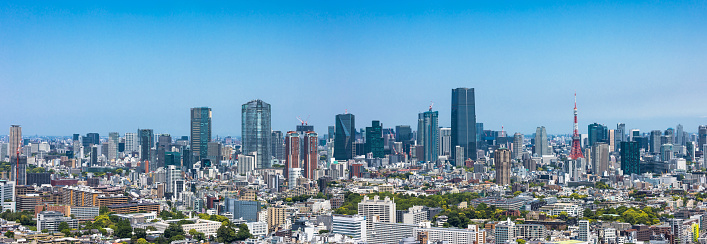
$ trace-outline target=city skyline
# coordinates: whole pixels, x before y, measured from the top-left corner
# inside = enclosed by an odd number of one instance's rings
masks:
[[[284,4],[279,7],[242,3],[221,6],[205,3],[175,3],[166,7],[159,4],[130,8],[122,4],[43,3],[8,2],[0,7],[0,84],[9,92],[0,98],[0,105],[7,116],[0,117],[0,125],[22,124],[25,135],[68,136],[74,133],[98,132],[102,137],[113,131],[123,133],[151,127],[158,134],[189,135],[189,108],[205,106],[213,109],[213,136],[241,136],[239,105],[257,98],[272,104],[272,129],[289,132],[298,124],[297,116],[305,118],[321,132],[334,123],[334,116],[345,111],[356,115],[362,125],[376,119],[389,126],[414,124],[416,116],[434,102],[434,110],[439,111],[439,126],[451,127],[449,90],[458,87],[475,88],[477,121],[489,129],[530,134],[539,126],[546,126],[548,134],[569,134],[572,130],[572,93],[578,92],[580,133],[586,133],[586,125],[596,122],[611,127],[618,122],[643,131],[669,128],[681,123],[691,134],[707,120],[706,98],[698,92],[707,88],[704,54],[707,49],[707,36],[700,30],[707,25],[704,3],[685,2],[640,4],[622,3],[486,3],[456,4],[443,3],[366,6],[355,4]],[[645,99],[657,91],[667,92],[667,99]],[[355,92],[367,86],[366,93]]]

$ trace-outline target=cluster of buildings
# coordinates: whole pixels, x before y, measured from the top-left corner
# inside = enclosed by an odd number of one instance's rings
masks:
[[[181,225],[185,232],[193,229],[206,235],[208,240],[216,240],[221,222],[198,218],[198,214],[219,215],[236,224],[246,224],[252,236],[246,243],[285,242],[312,243],[513,243],[523,240],[528,242],[587,243],[627,243],[682,244],[704,241],[706,208],[703,193],[707,191],[705,152],[707,148],[707,126],[700,126],[697,133],[689,133],[680,126],[646,133],[618,124],[615,130],[598,123],[588,125],[588,134],[548,135],[543,125],[530,135],[489,130],[476,120],[474,88],[456,88],[451,91],[450,128],[438,125],[439,112],[431,107],[418,115],[417,127],[406,125],[386,127],[376,119],[362,128],[356,126],[356,117],[351,113],[337,114],[325,133],[319,133],[304,120],[292,130],[272,130],[271,125],[271,104],[255,99],[242,105],[242,137],[213,138],[212,133],[212,109],[207,107],[191,108],[190,135],[178,137],[144,128],[122,134],[114,132],[102,137],[99,133],[75,134],[71,137],[22,137],[22,126],[12,125],[8,136],[0,138],[0,159],[6,169],[0,172],[0,194],[3,212],[32,212],[36,229],[7,220],[2,226],[3,232],[13,229],[27,238],[41,236],[47,240],[65,240],[55,233],[60,223],[66,222],[73,230],[98,217],[101,207],[130,222],[133,228],[154,229],[148,234],[158,236],[178,220],[160,217],[161,211],[182,212],[189,223]],[[394,198],[378,196],[384,192],[394,195],[427,196],[439,194],[474,193],[480,197],[456,205],[420,206],[398,209]],[[584,216],[597,210],[621,207],[660,209],[661,217],[649,225],[611,221],[612,216]],[[448,220],[460,216],[448,216],[450,209],[478,208],[483,205],[494,207],[503,214],[489,219],[471,219],[467,226],[451,226]],[[115,242],[116,236],[95,232],[89,239],[98,242]],[[351,204],[350,194],[364,195],[359,203]],[[188,234],[185,242],[200,241]]]

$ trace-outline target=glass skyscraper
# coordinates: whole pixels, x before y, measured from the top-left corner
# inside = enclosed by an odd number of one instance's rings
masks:
[[[208,153],[208,144],[211,140],[212,132],[212,122],[211,124],[212,113],[211,108],[205,107],[200,107],[196,108],[191,108],[191,125],[190,129],[191,139],[190,143],[193,156],[194,156],[197,161],[203,158],[206,158]],[[184,157],[191,156],[185,154]]]
[[[463,147],[466,155],[463,158],[471,158],[472,160],[476,160],[477,139],[476,122],[474,88],[457,88],[452,90],[451,117],[451,129],[452,133],[451,140],[451,147],[454,148],[457,146]],[[452,159],[456,158],[456,150],[452,150]]]
[[[365,152],[368,153],[372,153],[373,158],[385,158],[384,151],[384,140],[382,130],[382,125],[380,121],[374,120],[371,127],[366,127],[366,131]]]
[[[433,162],[437,160],[438,154],[439,140],[438,113],[437,111],[426,111],[428,112],[419,113],[418,120],[417,142],[424,147],[424,154],[422,158],[418,155],[418,160],[422,159],[426,162]]]
[[[271,155],[270,150],[272,137],[271,124],[271,105],[261,100],[253,100],[242,105],[242,133],[243,153],[246,154],[257,151],[256,168],[271,168]]]
[[[140,148],[139,150],[140,152],[140,159],[144,161],[145,160],[152,160],[151,156],[150,154],[154,139],[153,130],[151,129],[138,129],[138,144]]]
[[[625,141],[620,143],[621,168],[624,175],[640,174],[640,147],[638,142],[634,141],[629,142]]]
[[[335,127],[334,146],[334,158],[337,160],[348,160],[354,158],[353,149],[354,151],[353,144],[355,140],[356,133],[355,128],[355,115],[346,113],[348,114],[340,114],[336,115]]]

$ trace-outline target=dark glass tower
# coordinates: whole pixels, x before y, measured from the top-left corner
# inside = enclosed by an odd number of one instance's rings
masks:
[[[417,144],[424,147],[424,155],[417,155],[418,161],[432,162],[436,161],[438,157],[439,140],[438,111],[426,111],[428,112],[419,113],[418,118]],[[475,128],[475,122],[473,125]]]
[[[348,160],[353,158],[353,151],[354,153],[353,143],[355,140],[356,131],[355,130],[355,115],[346,113],[348,114],[342,114],[336,115],[335,127],[334,158],[337,160]]]
[[[451,148],[455,148],[457,146],[464,148],[465,155],[464,158],[471,158],[472,160],[476,160],[477,139],[475,105],[475,97],[474,88],[457,88],[452,90],[451,117]],[[451,150],[452,155],[452,159],[456,159],[456,150]]]
[[[400,126],[396,126],[395,133],[395,141],[398,142],[402,142],[403,150],[405,153],[409,155],[410,151],[410,146],[412,143],[412,131],[410,126],[408,125],[398,125]]]
[[[192,154],[197,161],[203,158],[206,158],[208,153],[208,144],[211,140],[212,132],[212,121],[211,123],[212,113],[211,108],[205,107],[200,107],[196,108],[191,108],[191,124],[190,131],[191,139],[190,143],[192,152]],[[183,155],[187,157],[191,155]]]
[[[242,105],[242,133],[243,153],[246,154],[253,152],[257,152],[256,168],[271,168],[271,141],[272,137],[271,122],[271,105],[261,100],[253,100]]]
[[[621,168],[624,175],[640,174],[640,149],[639,142],[633,141],[630,142],[626,141],[625,142],[621,142],[620,146],[621,150],[620,152],[621,158]]]
[[[144,161],[145,160],[151,160],[151,156],[150,154],[154,139],[153,133],[153,129],[138,129],[138,144],[140,147],[140,159]]]
[[[283,134],[281,131],[272,131],[271,136],[271,142],[272,144],[271,147],[272,156],[281,161],[285,161],[285,150]]]
[[[608,127],[597,123],[593,123],[593,124],[588,125],[588,140],[589,144],[585,146],[588,147],[592,147],[595,143],[600,142],[608,143]]]
[[[373,158],[384,158],[384,140],[382,130],[382,125],[378,120],[374,120],[371,127],[366,127],[366,131],[365,152],[368,153],[372,153]]]

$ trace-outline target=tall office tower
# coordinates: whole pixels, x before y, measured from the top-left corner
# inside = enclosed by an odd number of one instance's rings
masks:
[[[494,151],[494,162],[496,166],[496,185],[510,185],[511,156],[511,151],[505,148],[501,148]]]
[[[452,133],[451,142],[451,147],[460,146],[464,148],[465,154],[464,158],[471,158],[472,160],[476,160],[477,136],[476,125],[475,102],[474,88],[457,88],[452,90],[451,115],[451,129]],[[456,158],[456,155],[452,155],[452,158]]]
[[[668,162],[673,158],[673,145],[668,143],[669,144],[665,144],[661,145],[660,155],[661,157],[661,161]]]
[[[685,144],[686,157],[685,157],[687,161],[691,161],[694,162],[695,160],[695,149],[694,142],[690,141],[686,141]]]
[[[366,136],[365,147],[364,151],[367,153],[372,153],[373,158],[385,158],[384,151],[384,140],[382,130],[382,125],[380,121],[374,120],[371,127],[366,127]]]
[[[0,161],[5,161],[6,158],[9,158],[10,153],[9,155],[10,148],[9,143],[0,143]]]
[[[597,123],[593,123],[593,124],[588,125],[588,139],[589,143],[586,147],[591,147],[594,143],[601,142],[607,143],[608,141],[608,128],[605,126]]]
[[[595,175],[603,176],[605,172],[609,172],[609,153],[610,149],[608,144],[600,142],[593,145],[591,155],[592,168]]]
[[[8,140],[9,144],[8,155],[10,155],[10,157],[16,157],[17,153],[18,152],[22,153],[21,149],[22,147],[23,142],[22,137],[22,129],[20,125],[11,125],[9,132],[9,138]]]
[[[182,171],[178,166],[170,165],[166,167],[165,172],[165,177],[166,187],[165,192],[174,193],[181,192],[181,190],[176,188],[177,185],[175,183],[176,181],[183,180]]]
[[[403,152],[408,155],[410,154],[410,146],[412,143],[413,138],[412,133],[411,127],[408,125],[398,125],[395,129],[395,141],[397,142],[401,142],[402,144]]]
[[[295,168],[300,168],[299,162],[300,162],[299,158],[300,138],[298,133],[294,131],[288,131],[285,137],[285,168],[283,172],[285,179],[288,180],[289,178],[289,173],[290,169]]]
[[[616,144],[615,137],[615,130],[608,130],[608,137],[607,144],[608,142],[610,152],[614,152],[615,150]]]
[[[157,167],[165,167],[165,158],[166,152],[167,152],[171,151],[172,141],[170,134],[162,134],[158,137],[157,148]]]
[[[417,155],[418,160],[422,159],[421,161],[429,162],[433,162],[437,160],[438,156],[437,154],[439,145],[439,138],[438,115],[438,111],[432,111],[431,106],[428,112],[419,113],[418,120],[417,143],[418,145],[423,146],[423,156]]]
[[[125,151],[130,152],[136,152],[139,150],[138,137],[136,133],[125,133]]]
[[[524,139],[523,134],[519,133],[515,133],[514,135],[513,146],[512,158],[515,159],[521,159],[523,148],[523,143]]]
[[[589,221],[585,220],[580,220],[578,223],[579,227],[578,234],[578,240],[582,241],[586,241],[585,242],[589,240],[589,233],[590,235],[589,228]]]
[[[98,158],[99,154],[98,149],[98,145],[91,145],[90,150],[90,156],[89,161],[87,167],[93,167],[98,166]]]
[[[616,143],[615,144],[618,149],[620,142],[625,141],[627,141],[626,128],[624,123],[617,123],[617,127],[615,131],[615,139]]]
[[[636,129],[631,129],[629,133],[629,137],[627,141],[637,141],[633,138],[636,137],[640,137],[640,130]]]
[[[258,155],[256,164],[257,168],[270,168],[272,154],[270,149],[271,145],[271,105],[261,100],[254,100],[242,105],[242,131],[243,153],[246,154],[253,152],[257,152]]]
[[[621,142],[621,149],[620,153],[621,159],[621,169],[624,175],[640,174],[640,149],[639,142],[634,141],[628,142]]]
[[[539,126],[541,127],[537,127],[536,131],[535,140],[535,149],[534,153],[539,157],[543,156],[544,155],[550,155],[550,151],[549,148],[547,135],[546,130],[544,126]]]
[[[516,239],[516,234],[515,236],[516,228],[515,223],[507,219],[507,221],[504,221],[500,223],[495,226],[495,231],[494,233],[495,241],[499,243],[505,243],[508,241],[515,241]]]
[[[358,214],[364,216],[366,220],[366,228],[371,230],[373,222],[395,223],[396,219],[396,206],[395,202],[388,197],[382,200],[377,195],[371,200],[368,196],[364,196],[363,200],[358,204]]]
[[[318,142],[318,134],[313,131],[308,131],[305,135],[302,148],[305,153],[304,155],[303,162],[304,177],[312,180],[316,180],[314,172],[317,168],[318,156],[317,150]]]
[[[87,132],[86,137],[83,138],[83,146],[89,148],[92,146],[90,145],[100,145],[100,141],[99,134],[97,133],[88,133]]]
[[[652,130],[650,136],[650,150],[651,152],[656,154],[660,152],[661,140],[661,138],[662,134],[660,130]]]
[[[118,154],[118,150],[119,136],[118,132],[111,132],[109,133],[108,144],[108,152],[107,157],[109,160],[113,159],[117,159]]]
[[[572,145],[570,153],[569,158],[575,160],[579,158],[584,158],[581,147],[580,140],[581,138],[578,131],[578,122],[577,115],[578,115],[576,99],[576,94],[575,92],[574,113],[574,123],[573,130]]]
[[[335,132],[334,145],[334,158],[337,160],[346,160],[353,159],[354,151],[353,143],[355,140],[355,115],[346,113],[348,114],[340,114],[336,115],[335,124],[336,128]]]
[[[144,161],[147,160],[152,160],[151,155],[151,151],[153,143],[154,138],[153,131],[152,129],[138,129],[138,144],[140,155],[140,159]]]
[[[15,181],[15,186],[24,185],[26,185],[27,181],[27,172],[26,174],[27,166],[27,157],[25,156],[19,156],[18,158],[16,152],[13,156],[12,154],[10,159],[12,164],[11,175],[11,180]]]
[[[482,142],[482,135],[484,130],[484,126],[483,123],[476,123],[476,140],[477,144]],[[478,144],[477,147],[478,148],[479,148]]]
[[[701,151],[703,149],[703,145],[707,144],[707,125],[700,125],[698,128],[698,140],[697,149],[698,147]]]
[[[336,132],[335,127],[336,126],[328,126],[328,132],[327,137],[328,141],[332,141],[334,140],[334,136]]]
[[[283,135],[284,134],[280,131],[272,131],[271,136],[271,150],[274,158],[279,159],[277,160],[284,161],[285,159],[285,143]]]
[[[212,112],[211,108],[205,107],[198,107],[196,108],[191,108],[190,147],[192,151],[192,155],[183,155],[186,157],[191,156],[197,161],[207,157],[208,153],[208,142],[210,142],[212,137]]]
[[[685,144],[684,130],[682,125],[680,124],[679,123],[676,127],[676,131],[674,139],[674,144],[680,146],[684,146]]]
[[[450,158],[452,154],[451,137],[452,133],[451,132],[451,128],[448,128],[442,127],[440,128],[439,129],[439,150],[438,155],[443,156],[450,156]]]

